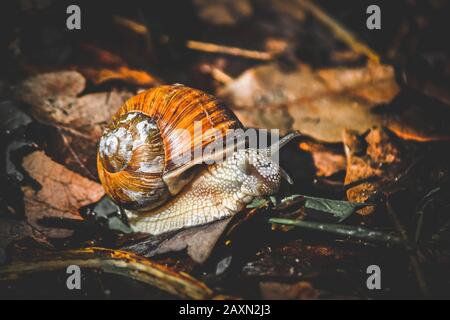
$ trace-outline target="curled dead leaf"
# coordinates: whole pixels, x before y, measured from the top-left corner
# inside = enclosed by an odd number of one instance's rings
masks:
[[[345,170],[346,166],[346,160],[344,155],[331,149],[326,147],[325,145],[309,141],[304,141],[299,144],[299,148],[304,151],[309,152],[312,156],[316,170],[316,176],[328,177],[333,175],[341,171]]]
[[[369,202],[383,190],[381,190],[388,182],[392,182],[401,167],[405,165],[405,158],[400,149],[399,143],[395,139],[392,133],[380,127],[372,128],[365,136],[360,136],[356,133],[351,131],[345,131],[343,138],[347,159],[347,168],[345,180],[345,185],[349,186],[357,184],[347,189],[347,197],[349,201],[356,202]],[[369,206],[356,211],[363,215],[371,214],[375,208],[374,206]]]

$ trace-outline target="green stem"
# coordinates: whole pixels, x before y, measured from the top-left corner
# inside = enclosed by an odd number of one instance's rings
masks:
[[[290,225],[306,229],[325,232],[333,234],[355,238],[369,241],[382,242],[386,242],[392,244],[403,244],[404,240],[397,236],[392,234],[379,231],[376,231],[356,226],[352,226],[337,224],[332,224],[309,221],[287,219],[281,218],[272,218],[268,221],[272,223],[284,225]]]

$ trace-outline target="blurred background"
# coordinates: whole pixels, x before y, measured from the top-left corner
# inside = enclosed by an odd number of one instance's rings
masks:
[[[141,247],[128,246],[141,238],[130,239],[106,229],[92,222],[87,214],[104,195],[96,173],[97,144],[106,123],[124,101],[142,90],[164,84],[180,83],[214,94],[227,103],[246,127],[280,129],[282,134],[297,129],[303,133],[301,139],[290,144],[281,155],[282,165],[295,181],[294,186],[282,186],[279,197],[300,194],[320,198],[317,202],[327,207],[326,199],[371,203],[369,207],[345,213],[349,228],[364,227],[401,235],[403,246],[389,238],[375,241],[368,233],[357,239],[339,233],[335,225],[329,233],[273,225],[254,216],[259,209],[269,216],[275,213],[257,206],[243,213],[245,219],[223,234],[207,263],[198,265],[187,252],[151,255],[158,263],[191,274],[220,294],[246,298],[304,299],[329,298],[449,298],[450,230],[450,159],[447,151],[450,146],[450,44],[447,33],[450,28],[450,0],[420,0],[375,1],[357,0],[197,0],[111,1],[15,0],[0,3],[0,180],[0,264],[48,256],[49,265],[30,274],[13,275],[8,269],[0,269],[0,281],[6,281],[9,289],[0,292],[3,297],[43,296],[119,298],[134,297],[184,298],[161,290],[148,291],[148,287],[122,274],[120,279],[102,273],[100,267],[87,275],[89,289],[79,295],[58,289],[64,278],[51,261],[70,259],[65,250],[95,246],[126,249],[146,257],[148,252]],[[382,291],[370,291],[365,287],[366,267],[371,264],[380,265],[385,272]],[[294,201],[290,218],[331,222],[315,215],[319,210]],[[367,24],[369,5],[378,5],[381,13],[381,29],[369,30]],[[72,14],[65,11],[72,4],[80,8],[80,29],[68,30],[67,23]],[[334,223],[341,212],[332,208]],[[103,288],[104,279],[111,283],[108,289]],[[67,179],[47,179],[56,175]],[[80,259],[91,259],[84,252]]]

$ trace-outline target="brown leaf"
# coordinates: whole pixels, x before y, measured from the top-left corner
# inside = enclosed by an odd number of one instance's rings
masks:
[[[448,125],[450,114],[447,107],[421,97],[410,97],[411,93],[399,93],[399,88],[395,80],[395,76],[393,67],[370,62],[363,68],[332,68],[313,70],[300,64],[295,71],[285,72],[275,65],[265,65],[250,69],[220,90],[219,95],[230,103],[239,118],[245,126],[280,129],[282,135],[291,130],[298,130],[316,139],[326,142],[342,142],[342,130],[349,129],[361,134],[374,126],[385,126],[404,139],[420,141],[450,140],[450,131]]]
[[[126,64],[125,60],[120,56],[112,52],[105,49],[89,43],[85,43],[80,45],[80,49],[82,50],[83,54],[87,55],[90,63],[98,65],[109,66],[118,66]]]
[[[122,66],[117,68],[112,69],[100,68],[81,68],[80,71],[87,79],[91,80],[94,85],[99,85],[109,81],[115,80],[119,80],[123,82],[128,84],[142,87],[146,87],[155,86],[161,84],[161,81],[157,78],[146,72],[147,71],[131,69],[125,66]]]
[[[77,97],[84,87],[85,80],[82,75],[73,71],[64,71],[40,75],[30,77],[21,83],[16,91],[16,97],[27,102],[32,106],[32,113],[38,120],[61,129],[63,149],[57,148],[57,156],[65,159],[65,163],[72,169],[90,177],[96,172],[95,161],[97,144],[105,125],[125,101],[133,95],[128,91],[117,91],[93,93]]]
[[[6,258],[6,250],[9,245],[15,242],[25,238],[30,238],[34,240],[39,243],[49,246],[47,241],[44,236],[37,231],[32,228],[27,222],[9,219],[0,219],[0,265],[4,262]]]
[[[197,7],[197,11],[200,18],[201,19],[211,24],[221,26],[231,26],[236,24],[242,20],[249,17],[253,14],[253,9],[250,0],[218,0],[214,1],[200,0],[195,0],[193,4]]]
[[[99,200],[104,194],[102,186],[79,175],[67,169],[63,166],[53,161],[41,151],[37,151],[23,158],[23,166],[30,176],[38,182],[42,187],[38,192],[27,185],[22,188],[24,195],[26,216],[29,223],[49,237],[54,238],[60,238],[70,236],[72,232],[67,230],[44,227],[38,223],[43,218],[50,217],[59,218],[82,219],[78,212],[79,208]]]
[[[370,130],[368,134],[363,137],[359,136],[354,132],[349,131],[345,131],[343,139],[347,158],[347,170],[345,180],[345,185],[361,182],[347,190],[347,197],[349,201],[356,202],[367,202],[374,196],[380,192],[384,185],[394,178],[399,169],[400,165],[404,165],[404,157],[400,151],[399,144],[394,139],[392,134],[385,129],[377,127]],[[364,215],[371,214],[374,210],[374,206],[369,206],[359,210],[358,213]]]
[[[318,299],[321,293],[313,287],[310,282],[301,281],[296,283],[292,284],[272,282],[261,282],[260,287],[262,298],[266,300],[307,300]]]
[[[75,71],[56,71],[58,72],[44,73],[29,77],[19,84],[16,90],[16,95],[22,100],[34,106],[43,104],[56,97],[62,96],[75,97],[81,93],[85,88],[85,80],[82,75]]]
[[[124,249],[130,251],[149,257],[170,252],[177,252],[187,249],[187,252],[194,262],[201,264],[205,262],[210,255],[218,240],[228,225],[232,218],[228,218],[205,225],[187,229],[176,233],[159,243],[155,249],[150,249],[153,245],[154,239],[149,239],[148,241],[149,245],[146,245],[147,240],[137,244],[126,247]]]
[[[309,141],[305,141],[301,142],[299,146],[301,150],[311,153],[316,169],[316,176],[328,177],[346,169],[346,159],[344,155],[326,147],[325,145]]]
[[[122,92],[113,91],[109,92],[105,92],[88,94],[81,97],[64,105],[60,106],[63,112],[58,113],[49,111],[49,114],[54,123],[63,125],[87,134],[91,133],[90,137],[99,137],[101,134],[101,126],[106,122],[108,122],[122,104],[131,96],[131,92]]]
[[[32,112],[37,118],[54,125],[61,125],[77,131],[84,131],[88,133],[92,132],[93,127],[109,120],[123,102],[132,95],[130,92],[118,92],[116,91],[88,94],[78,98],[77,95],[84,89],[85,81],[84,77],[80,74],[74,71],[63,71],[33,76],[23,81],[18,87],[16,91],[16,96],[20,99],[28,103],[33,107]],[[96,131],[94,136],[99,135]]]
[[[345,68],[325,69],[314,71],[301,65],[296,71],[286,73],[274,65],[260,66],[245,72],[237,79],[229,84],[220,92],[221,96],[230,101],[235,108],[239,109],[238,116],[247,127],[281,128],[283,133],[289,130],[296,129],[319,140],[330,142],[336,142],[341,141],[343,129],[351,129],[362,133],[371,127],[382,123],[382,118],[370,111],[376,104],[387,103],[397,94],[399,89],[395,81],[393,69],[389,66],[369,63],[365,68]],[[285,115],[281,117],[270,116],[281,112]]]
[[[329,91],[335,93],[347,93],[352,96],[361,98],[372,104],[379,104],[388,102],[399,93],[399,88],[395,80],[394,69],[390,66],[373,63],[368,63],[366,67],[360,68],[345,68],[323,69],[317,71],[317,73],[324,82]]]

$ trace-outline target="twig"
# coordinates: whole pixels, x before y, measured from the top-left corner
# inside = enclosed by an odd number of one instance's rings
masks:
[[[218,68],[214,67],[211,70],[211,75],[215,80],[224,84],[227,84],[233,81],[234,79],[223,71]]]
[[[401,236],[404,241],[405,247],[408,253],[409,258],[411,266],[413,270],[420,290],[424,298],[430,298],[430,294],[429,289],[422,271],[419,260],[417,256],[418,252],[418,248],[410,246],[411,242],[407,233],[405,229],[401,223],[395,211],[388,200],[386,203],[386,208],[392,219],[397,230]]]
[[[415,237],[414,238],[415,242],[417,243],[420,239],[421,234],[423,225],[424,213],[425,210],[429,203],[431,203],[434,195],[441,191],[441,187],[437,187],[426,194],[419,204],[419,208],[416,212],[417,221]]]
[[[218,53],[231,55],[236,56],[259,60],[266,60],[264,61],[272,60],[273,57],[270,53],[258,51],[242,49],[241,48],[225,46],[216,44],[190,40],[186,44],[189,49],[195,50],[213,53]]]
[[[18,261],[8,265],[0,267],[0,281],[15,279],[19,276],[24,276],[35,272],[50,271],[64,269],[71,265],[76,265],[81,268],[94,269],[99,269],[106,273],[122,276],[141,282],[183,299],[209,299],[213,298],[213,291],[204,284],[184,273],[180,273],[161,265],[128,252],[122,251],[99,248],[88,248],[79,250],[67,251],[60,253],[55,256],[50,256],[38,261]]]
[[[147,26],[143,24],[127,18],[126,17],[115,15],[117,16],[113,16],[113,22],[117,24],[136,33],[144,36],[148,34],[148,30]]]
[[[326,13],[323,10],[323,9],[308,0],[297,0],[300,6],[309,12],[316,18],[325,25],[328,26],[335,35],[338,38],[347,44],[353,50],[358,53],[363,54],[369,58],[370,60],[378,63],[381,60],[378,54],[366,45],[358,40],[353,34],[342,25]]]

